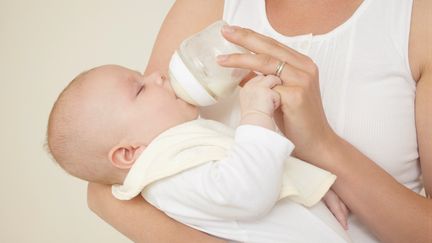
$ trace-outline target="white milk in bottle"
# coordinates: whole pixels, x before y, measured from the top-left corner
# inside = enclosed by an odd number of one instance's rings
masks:
[[[221,31],[222,26],[226,24],[224,21],[217,21],[200,32],[183,41],[178,49],[172,56],[169,66],[169,73],[171,84],[178,97],[193,105],[202,106],[206,106],[214,104],[219,100],[228,96],[235,90],[239,83],[249,72],[248,70],[236,68],[228,68],[220,66],[216,61],[217,55],[236,53],[250,53],[247,50],[228,41],[222,36]]]

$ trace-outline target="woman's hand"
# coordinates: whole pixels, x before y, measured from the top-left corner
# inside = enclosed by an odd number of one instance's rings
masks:
[[[277,121],[279,126],[284,133],[296,146],[294,153],[297,157],[311,162],[316,160],[325,149],[331,139],[337,137],[330,127],[324,113],[320,94],[318,69],[314,62],[308,57],[270,38],[257,33],[251,30],[233,26],[224,26],[222,33],[226,39],[236,44],[245,47],[254,53],[246,54],[234,54],[219,56],[218,61],[220,65],[230,67],[235,67],[248,69],[265,74],[275,74],[282,61],[285,63],[279,73],[283,85],[273,88],[281,95],[281,108],[283,115],[283,124]]]
[[[348,219],[350,211],[343,201],[340,198],[334,191],[330,189],[324,196],[322,200],[338,221],[345,230],[348,230]]]

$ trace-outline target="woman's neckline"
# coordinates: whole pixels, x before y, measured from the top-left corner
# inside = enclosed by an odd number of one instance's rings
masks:
[[[261,4],[262,4],[260,16],[262,19],[262,21],[267,29],[270,30],[275,37],[281,40],[284,40],[292,42],[307,40],[317,41],[330,38],[335,35],[347,28],[363,13],[367,6],[370,0],[363,0],[363,1],[352,14],[349,18],[331,30],[325,33],[316,35],[312,33],[299,35],[295,35],[291,36],[283,34],[274,29],[269,20],[267,15],[266,2],[265,0],[260,0]]]

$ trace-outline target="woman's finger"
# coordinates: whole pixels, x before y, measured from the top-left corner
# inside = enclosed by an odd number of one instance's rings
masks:
[[[257,76],[258,75],[254,72],[252,71],[249,73],[240,81],[239,86],[243,87],[247,82]]]
[[[223,66],[248,69],[256,71],[266,75],[271,74],[275,74],[277,66],[280,61],[274,57],[264,54],[231,54],[227,55],[222,55],[218,57],[218,63]]]
[[[341,207],[341,208],[343,212],[346,217],[347,219],[350,213],[350,210],[349,209],[344,202],[340,201]]]
[[[335,217],[343,227],[346,231],[348,229],[347,222],[348,214],[346,214],[343,208],[345,205],[339,197],[333,190],[329,190],[325,195],[323,198],[324,203],[325,203]]]
[[[266,54],[271,56],[279,60],[282,60],[290,64],[299,68],[302,66],[302,60],[304,56],[296,51],[288,47],[273,39],[255,32],[249,29],[243,28],[236,26],[229,26],[227,25],[222,28],[222,33],[225,38],[229,41],[233,43],[241,46],[257,54]]]
[[[219,64],[223,66],[230,67],[247,69],[257,71],[263,74],[268,75],[273,75],[276,73],[278,65],[280,64],[280,60],[268,55],[264,54],[232,54],[220,56],[218,59]],[[301,81],[305,78],[305,73],[301,70],[293,66],[289,63],[285,63],[285,64],[280,74],[280,77],[283,81],[283,85],[300,85],[304,82]]]

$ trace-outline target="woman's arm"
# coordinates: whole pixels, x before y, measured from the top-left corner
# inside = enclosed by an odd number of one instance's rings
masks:
[[[346,141],[336,135],[330,127],[325,117],[320,96],[317,67],[309,58],[298,53],[272,39],[243,28],[236,27],[224,29],[224,36],[229,40],[250,50],[256,54],[232,54],[220,59],[219,63],[224,66],[239,67],[258,71],[265,74],[273,74],[280,59],[287,63],[281,74],[284,85],[274,88],[280,92],[284,114],[284,133],[296,146],[295,155],[337,175],[338,179],[333,188],[346,204],[379,239],[384,242],[432,242],[432,200],[421,196],[400,184],[390,175]],[[416,121],[423,179],[427,195],[432,194],[432,147],[431,142],[432,130],[432,54],[430,45],[432,33],[431,27],[432,19],[429,13],[432,6],[432,1],[417,0],[412,31],[417,31],[418,35],[415,40],[416,48],[419,48],[420,72],[416,96]]]
[[[179,47],[181,41],[193,34],[198,32],[217,20],[222,19],[224,4],[224,0],[208,0],[204,1],[196,0],[177,0],[168,13],[162,25],[151,54],[148,64],[144,73],[145,75],[155,71],[159,71],[163,73],[167,72],[170,59],[175,50]]]
[[[432,88],[432,39],[432,16],[430,12],[432,8],[432,1],[422,0],[414,1],[413,17],[411,25],[410,42],[410,59],[413,75],[418,78],[417,85],[415,107],[417,133],[423,184],[428,197],[424,198],[409,190],[400,184],[351,145],[340,139],[336,141],[337,146],[332,146],[327,161],[331,164],[331,159],[335,163],[328,168],[336,171],[339,176],[338,181],[335,185],[335,190],[349,206],[352,211],[359,216],[361,220],[373,230],[378,238],[385,242],[432,242],[432,201],[430,197],[432,193]]]
[[[416,91],[416,124],[419,149],[424,187],[427,195],[430,199],[432,195],[432,44],[432,29],[428,26],[432,25],[432,2],[427,0],[416,0],[414,6],[410,42],[410,59],[413,75],[418,76],[419,78]],[[431,226],[432,228],[432,219]]]
[[[110,186],[94,184],[90,183],[88,189],[88,205],[92,211],[135,242],[224,242],[183,225],[172,220],[139,197],[129,201],[120,201],[115,199],[111,194]],[[224,0],[178,0],[174,4],[164,20],[157,38],[147,67],[145,73],[147,74],[157,70],[163,72],[167,70],[170,58],[175,49],[178,47],[181,41],[192,34],[197,32],[213,22],[222,18]]]

